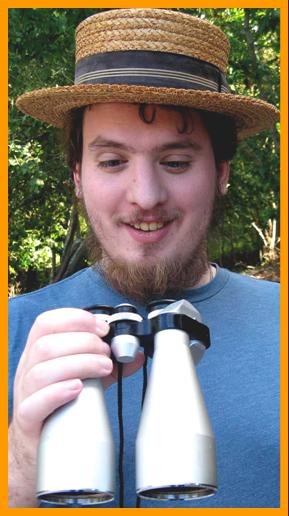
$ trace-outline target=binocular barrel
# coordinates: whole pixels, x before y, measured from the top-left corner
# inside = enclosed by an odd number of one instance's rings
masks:
[[[84,505],[107,502],[114,498],[114,443],[105,403],[101,381],[97,379],[88,379],[83,382],[83,388],[78,397],[57,410],[45,421],[42,431],[38,452],[37,497],[44,501],[59,504],[67,504],[76,503]]]
[[[181,330],[164,330],[155,335],[155,349],[151,372],[143,406],[136,442],[136,490],[138,495],[143,498],[162,500],[186,500],[208,496],[216,492],[216,474],[214,437],[197,377],[194,364],[189,347],[189,336]]]
[[[109,322],[111,330],[107,339],[116,360],[123,363],[133,361],[141,345],[153,359],[136,440],[136,494],[142,498],[161,500],[185,500],[213,495],[217,489],[217,480],[214,436],[197,376],[195,366],[210,343],[208,328],[202,324],[199,312],[187,301],[160,300],[150,305],[148,317],[143,319],[132,305],[120,305],[116,307],[96,306],[89,310]],[[97,379],[86,379],[81,392],[76,399],[55,411],[44,423],[38,449],[37,498],[50,503],[89,505],[108,502],[114,498],[115,485],[114,442],[105,403],[101,381]]]

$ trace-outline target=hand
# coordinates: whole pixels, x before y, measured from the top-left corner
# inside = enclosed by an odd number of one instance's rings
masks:
[[[23,469],[22,474],[23,480],[30,478],[30,484],[35,480],[36,456],[38,443],[43,422],[54,410],[77,397],[82,388],[82,380],[89,378],[101,378],[105,388],[117,380],[117,372],[110,356],[110,347],[101,339],[109,332],[109,325],[90,313],[81,309],[63,308],[42,313],[36,320],[32,327],[23,353],[17,369],[14,386],[14,404],[13,417],[9,432],[10,436],[9,450],[13,464],[12,470],[18,467]],[[143,364],[143,354],[139,353],[133,363],[124,365],[123,372],[124,376],[132,374]],[[27,506],[27,505],[11,505],[13,506]]]

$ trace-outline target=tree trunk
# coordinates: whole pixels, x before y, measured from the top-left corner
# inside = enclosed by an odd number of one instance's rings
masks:
[[[68,275],[68,270],[73,272],[74,272],[72,265],[70,262],[75,254],[75,245],[76,239],[79,235],[79,216],[77,206],[74,202],[71,213],[68,231],[64,246],[60,267],[54,276],[51,282],[53,283],[59,281]],[[82,242],[79,241],[78,247],[82,245]],[[75,263],[75,259],[74,261],[72,263]]]

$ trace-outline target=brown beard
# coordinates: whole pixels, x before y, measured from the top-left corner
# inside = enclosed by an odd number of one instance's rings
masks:
[[[180,261],[164,260],[160,261],[155,264],[146,265],[126,262],[119,259],[113,260],[102,248],[95,234],[90,229],[90,233],[87,239],[87,247],[89,251],[90,258],[96,268],[100,269],[103,275],[113,288],[122,294],[136,301],[143,303],[147,303],[152,300],[164,297],[172,297],[176,296],[183,290],[196,285],[208,268],[207,248],[205,239],[202,240],[189,258],[184,262]]]
[[[217,185],[211,216],[208,225],[197,246],[192,251],[186,260],[181,261],[173,260],[164,260],[160,261],[155,264],[145,264],[130,263],[119,258],[115,259],[111,258],[102,247],[101,243],[92,229],[84,203],[82,199],[78,200],[81,213],[85,218],[90,229],[86,239],[86,245],[90,262],[93,263],[95,268],[100,269],[103,275],[113,288],[122,294],[136,301],[143,303],[147,303],[152,300],[164,297],[175,297],[186,289],[191,288],[197,285],[202,277],[208,269],[207,239],[209,231],[215,228],[215,223],[218,219],[217,215],[221,202],[222,195]]]

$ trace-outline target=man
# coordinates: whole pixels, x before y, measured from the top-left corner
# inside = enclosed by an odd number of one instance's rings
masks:
[[[236,140],[272,126],[279,115],[274,107],[262,101],[230,94],[225,76],[229,45],[222,32],[211,24],[184,14],[158,9],[118,9],[87,18],[77,29],[76,74],[75,85],[30,92],[19,98],[17,104],[21,111],[67,130],[69,159],[73,172],[76,192],[92,231],[91,248],[96,264],[61,282],[11,300],[10,389],[14,389],[12,420],[9,429],[10,507],[37,507],[35,491],[37,448],[44,420],[59,407],[77,398],[87,378],[100,378],[106,390],[106,399],[114,434],[117,441],[116,368],[109,346],[104,342],[110,326],[83,308],[97,304],[114,306],[120,303],[133,303],[144,318],[147,314],[146,303],[162,297],[188,300],[198,309],[205,324],[210,328],[212,345],[197,369],[216,438],[219,485],[218,493],[209,499],[169,502],[142,500],[141,507],[278,507],[278,285],[234,274],[208,261],[206,240],[216,201],[226,193],[229,177],[229,163],[235,151]],[[139,352],[133,362],[124,365],[123,419],[125,440],[124,463],[124,507],[135,505],[134,451],[141,401],[143,354]],[[103,507],[118,507],[117,497]]]

